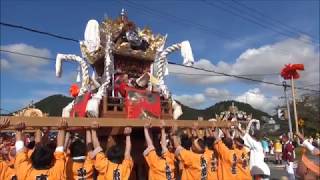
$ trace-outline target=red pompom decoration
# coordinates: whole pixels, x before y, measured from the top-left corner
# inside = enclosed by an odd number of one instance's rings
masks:
[[[72,84],[69,90],[71,96],[73,97],[77,97],[79,93],[79,88],[77,84]]]
[[[294,79],[298,79],[300,76],[298,72],[298,70],[304,70],[304,65],[302,64],[287,64],[281,71],[281,76],[286,80],[293,78]]]

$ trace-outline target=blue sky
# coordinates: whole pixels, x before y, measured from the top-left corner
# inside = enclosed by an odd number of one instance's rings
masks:
[[[22,25],[78,39],[83,39],[84,29],[88,20],[93,19],[100,21],[105,17],[117,17],[123,7],[127,9],[129,17],[139,26],[150,26],[155,33],[168,34],[167,45],[186,40],[190,41],[196,62],[195,66],[232,74],[269,74],[278,73],[285,63],[304,63],[306,68],[297,84],[301,86],[312,85],[307,88],[319,89],[319,35],[319,1],[308,0],[304,1],[288,0],[283,1],[267,0],[261,0],[239,1],[244,5],[255,10],[249,10],[232,1],[151,1],[136,1],[132,2],[122,1],[1,1],[1,22]],[[26,105],[32,100],[37,101],[49,95],[60,93],[67,95],[69,85],[75,81],[77,65],[64,63],[63,79],[55,78],[55,63],[1,52],[1,91],[0,104],[2,109],[13,111]],[[278,98],[283,93],[281,88],[222,77],[187,75],[179,75],[172,73],[167,77],[166,81],[175,98],[190,106],[197,108],[205,108],[221,100],[234,99],[247,102],[260,109],[271,112],[275,106],[282,103]],[[1,49],[7,49],[54,58],[57,53],[67,53],[80,55],[79,45],[75,43],[28,32],[1,26]],[[283,80],[277,75],[269,76],[251,76],[251,77],[278,83]],[[204,72],[171,67],[170,72],[189,73],[199,74]],[[182,59],[178,52],[169,57],[170,61],[181,63]],[[241,16],[259,18],[258,25],[249,21]],[[309,40],[315,43],[304,43]],[[290,38],[281,34],[287,34]]]

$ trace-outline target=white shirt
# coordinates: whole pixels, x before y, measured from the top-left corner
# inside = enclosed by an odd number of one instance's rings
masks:
[[[247,133],[246,133],[243,138],[245,145],[249,147],[250,149],[250,165],[249,163],[250,170],[252,175],[266,175],[270,176],[270,170],[268,166],[264,161],[264,153],[263,148],[261,142],[255,140]]]

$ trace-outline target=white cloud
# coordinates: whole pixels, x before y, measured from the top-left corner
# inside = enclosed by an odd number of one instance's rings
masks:
[[[25,81],[38,83],[55,84],[69,84],[75,80],[76,76],[76,71],[71,72],[67,72],[60,78],[55,77],[55,71],[53,63],[55,63],[44,59],[8,53],[3,53],[6,57],[6,59],[1,59],[1,70],[7,70],[3,73],[10,73],[11,76],[16,78],[21,81]],[[48,49],[42,48],[37,48],[33,46],[24,43],[15,44],[5,45],[1,46],[1,49],[16,52],[33,55],[44,57],[48,58],[51,57],[51,53]]]
[[[201,59],[194,64],[195,67],[203,68],[208,70],[212,70],[229,74],[268,74],[279,73],[285,64],[294,63],[301,63],[305,65],[305,71],[301,71],[301,78],[297,81],[297,85],[303,85],[303,83],[310,84],[314,82],[319,82],[319,52],[316,47],[316,46],[302,42],[296,39],[287,39],[270,45],[266,45],[259,48],[254,48],[248,49],[239,56],[234,63],[228,63],[222,60],[215,64],[210,61],[205,59]],[[193,84],[206,84],[223,83],[233,81],[239,81],[239,79],[222,76],[203,76],[189,75],[191,76],[183,75],[177,75],[180,79]],[[169,67],[170,72],[201,74],[210,74],[210,73],[183,67],[179,67],[171,65]],[[252,78],[262,80],[267,80],[273,82],[279,83],[283,80],[278,76],[249,76]],[[306,39],[306,36],[301,36],[300,39]]]
[[[261,92],[259,88],[255,88],[249,90],[236,98],[234,99],[241,102],[244,102],[249,104],[255,108],[259,109],[270,114],[272,114],[274,110],[276,107],[280,102],[279,98],[274,96],[272,97],[267,97]]]
[[[190,107],[197,108],[199,109],[199,106],[203,104],[206,100],[205,96],[203,94],[199,93],[200,94],[188,95],[190,94],[177,95],[173,95],[174,99],[175,99],[181,102],[181,103]]]
[[[4,59],[1,59],[0,62],[0,66],[1,70],[5,70],[10,68],[10,64],[9,64],[8,60]]]
[[[214,100],[225,100],[230,98],[231,96],[230,92],[228,90],[224,89],[220,90],[221,89],[211,88],[206,88],[204,93],[206,97],[210,98]]]
[[[46,60],[33,57],[29,57],[10,53],[5,53],[8,58],[8,63],[12,66],[10,66],[12,70],[19,69],[23,70],[26,73],[30,73],[30,74],[34,73],[38,73],[38,71],[50,62]],[[20,44],[15,44],[5,45],[1,46],[1,49],[9,51],[16,52],[44,57],[48,57],[47,58],[51,56],[51,54],[49,50],[44,48],[38,48],[22,43],[18,43]]]

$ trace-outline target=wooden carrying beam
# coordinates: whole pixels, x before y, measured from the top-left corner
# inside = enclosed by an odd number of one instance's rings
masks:
[[[65,118],[68,123],[68,127],[90,127],[93,121],[98,122],[100,127],[128,127],[126,126],[135,127],[143,127],[147,120],[135,119],[111,118],[76,118]],[[12,116],[7,117],[10,121],[10,126],[17,124],[19,122],[25,122],[27,127],[56,127],[58,123],[58,120],[63,119],[60,117],[30,117]],[[193,127],[196,122],[199,128],[204,127],[226,127],[237,126],[239,122],[221,121],[209,121],[187,120],[165,120],[165,126],[170,127],[176,124],[179,127]],[[151,122],[152,126],[156,127],[160,127],[160,119],[152,119]]]

